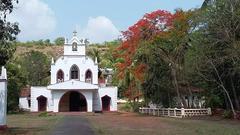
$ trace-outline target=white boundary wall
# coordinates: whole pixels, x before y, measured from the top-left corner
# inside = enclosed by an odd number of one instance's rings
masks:
[[[7,122],[6,118],[7,108],[7,72],[5,68],[3,66],[2,68],[0,78],[0,128],[3,127],[4,127],[8,124],[6,124]]]
[[[142,107],[144,108],[139,108],[139,112],[142,114],[157,116],[172,117],[181,118],[185,117],[198,116],[204,116],[213,114],[211,112],[211,108],[199,109],[188,109],[180,108],[182,109],[174,108],[146,108]]]

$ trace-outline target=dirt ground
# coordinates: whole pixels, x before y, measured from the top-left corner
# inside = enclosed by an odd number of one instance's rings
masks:
[[[28,114],[12,115],[8,115],[8,126],[9,128],[7,132],[1,132],[0,130],[0,135],[46,135],[50,133],[56,129],[56,126],[60,124],[61,126],[61,121],[64,121],[66,117],[72,116],[73,117],[79,117],[80,121],[84,123],[88,123],[90,129],[94,131],[95,135],[240,135],[240,122],[238,121],[229,120],[212,117],[186,118],[181,119],[179,118],[169,118],[150,116],[146,116],[135,113],[118,112],[110,113],[84,113],[75,112],[71,113],[61,113],[53,114],[52,116],[40,117],[36,114]],[[71,120],[70,119],[70,124],[74,124],[74,120],[76,120],[79,124],[78,119]],[[85,122],[82,120],[84,118]],[[69,128],[68,126],[65,128]],[[78,125],[81,126],[81,124]]]
[[[209,117],[198,119],[199,118],[190,119],[168,118],[149,116],[145,116],[133,113],[103,113],[105,114],[100,114],[84,115],[90,122],[92,124],[96,134],[103,135],[240,135],[240,122],[236,121],[223,120]]]

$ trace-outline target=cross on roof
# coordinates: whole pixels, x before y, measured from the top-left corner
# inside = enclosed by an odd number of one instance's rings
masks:
[[[77,36],[77,31],[75,29],[73,32],[73,36]]]

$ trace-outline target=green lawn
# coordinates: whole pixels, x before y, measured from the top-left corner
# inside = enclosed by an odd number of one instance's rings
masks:
[[[240,121],[220,120],[214,119],[210,117],[204,120],[188,119],[167,118],[159,117],[142,116],[137,114],[124,114],[119,113],[117,114],[90,115],[86,116],[90,122],[93,126],[95,131],[98,135],[240,135]]]
[[[17,115],[8,115],[7,121],[8,129],[8,130],[4,132],[0,132],[1,135],[3,134],[4,135],[46,135],[55,125],[62,117],[63,116],[54,116],[40,117],[36,114],[19,114]]]

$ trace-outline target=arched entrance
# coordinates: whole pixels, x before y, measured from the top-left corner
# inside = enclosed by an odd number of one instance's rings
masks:
[[[47,98],[41,95],[42,96],[40,96],[37,98],[38,102],[38,111],[46,111],[47,105]]]
[[[59,112],[77,112],[75,111],[86,112],[87,110],[87,102],[85,97],[79,92],[75,91],[71,91],[66,93],[65,93],[60,100],[59,107]]]
[[[101,98],[102,102],[102,111],[110,111],[110,105],[111,97],[110,97],[106,95],[105,96]]]

